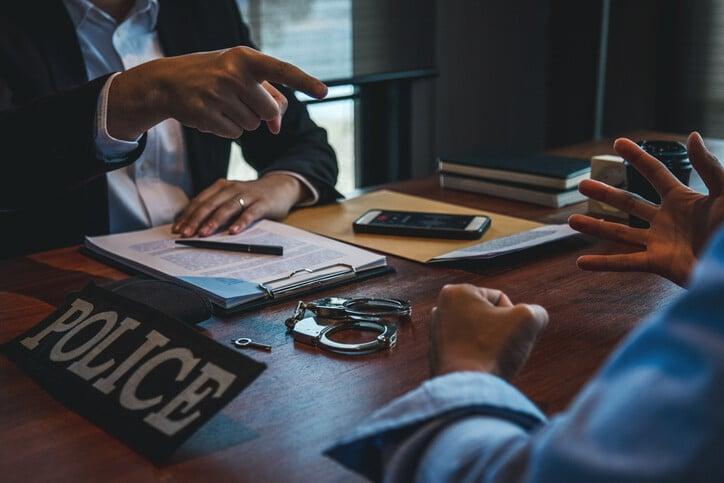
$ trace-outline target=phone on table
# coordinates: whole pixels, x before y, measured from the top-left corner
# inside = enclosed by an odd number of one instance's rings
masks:
[[[480,238],[490,226],[491,221],[489,217],[481,215],[463,215],[417,212],[384,210],[380,209],[373,209],[368,211],[353,222],[353,231],[360,233],[367,233],[423,237],[472,240]]]

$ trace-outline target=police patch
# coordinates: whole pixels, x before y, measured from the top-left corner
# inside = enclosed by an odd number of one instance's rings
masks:
[[[91,284],[67,303],[24,334],[2,346],[2,352],[61,402],[143,454],[153,459],[165,458],[248,385],[264,370],[265,366],[204,336],[189,326],[159,311]]]

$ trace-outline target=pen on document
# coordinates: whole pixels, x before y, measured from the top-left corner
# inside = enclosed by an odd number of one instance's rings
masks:
[[[200,240],[176,240],[175,244],[198,248],[211,249],[229,251],[257,254],[278,255],[279,256],[283,255],[283,246],[267,245],[245,244],[239,243],[223,242]]]

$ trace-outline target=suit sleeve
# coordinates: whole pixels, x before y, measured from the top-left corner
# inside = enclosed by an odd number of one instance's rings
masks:
[[[256,131],[243,134],[240,142],[245,159],[262,175],[270,171],[293,171],[305,177],[318,191],[321,202],[329,202],[341,196],[334,188],[338,173],[337,159],[334,151],[327,141],[326,131],[311,120],[305,106],[296,99],[292,90],[279,86],[275,86],[289,99],[289,106],[283,119],[281,132],[276,135],[271,134],[264,123]]]
[[[338,168],[336,154],[328,142],[326,131],[312,121],[305,105],[296,99],[293,91],[283,86],[275,85],[289,102],[287,110],[282,120],[281,132],[273,136],[264,122],[256,131],[244,133],[239,142],[246,160],[262,175],[270,171],[292,171],[301,175],[309,181],[319,193],[319,202],[329,202],[342,197],[334,188],[337,180]],[[251,41],[249,31],[242,19],[238,9],[234,4],[232,9],[236,11],[237,27],[246,44],[256,48]]]
[[[12,91],[5,80],[0,76],[0,131],[2,138],[3,155],[0,159],[0,210],[11,211],[33,204],[42,203],[45,196],[59,193],[83,184],[111,170],[130,164],[136,160],[145,147],[145,136],[138,147],[122,159],[107,160],[97,151],[95,141],[95,120],[98,98],[108,76],[104,76],[73,89],[37,99],[25,105],[13,106]]]

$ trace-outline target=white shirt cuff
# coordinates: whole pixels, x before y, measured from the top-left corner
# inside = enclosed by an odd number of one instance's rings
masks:
[[[97,154],[102,158],[111,161],[125,158],[130,153],[138,147],[138,140],[140,140],[141,135],[134,141],[127,141],[118,139],[114,137],[108,132],[107,125],[107,114],[109,93],[112,82],[119,73],[115,73],[109,77],[100,93],[97,106],[95,125],[95,142]]]
[[[308,197],[294,206],[301,207],[312,206],[318,203],[319,199],[319,194],[316,188],[303,176],[298,173],[292,171],[280,170],[270,171],[264,174],[283,174],[291,176],[295,178],[301,182],[308,190],[312,197]]]

